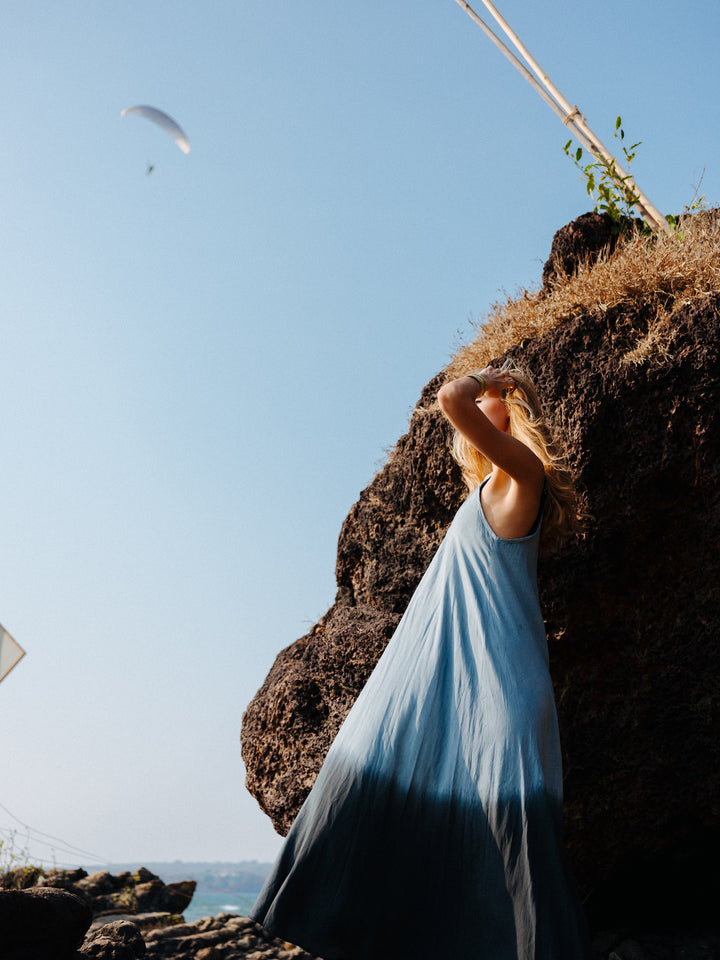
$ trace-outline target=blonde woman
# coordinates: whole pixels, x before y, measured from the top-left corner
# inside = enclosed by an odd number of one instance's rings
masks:
[[[520,371],[488,367],[444,384],[437,396],[441,409],[457,430],[453,449],[470,489],[383,655],[340,730],[251,915],[271,932],[329,960],[586,960],[588,949],[583,915],[566,868],[562,840],[562,784],[560,746],[543,620],[537,596],[536,567],[540,539],[552,547],[572,525],[574,515],[572,485],[529,378]]]

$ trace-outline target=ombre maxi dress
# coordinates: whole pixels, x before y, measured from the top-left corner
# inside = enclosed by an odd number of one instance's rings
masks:
[[[497,537],[483,513],[481,487],[473,491],[459,509],[383,655],[342,726],[250,915],[272,933],[328,960],[583,960],[587,955],[585,920],[566,866],[562,837],[562,779],[559,734],[536,578],[540,515],[530,535],[515,540]]]

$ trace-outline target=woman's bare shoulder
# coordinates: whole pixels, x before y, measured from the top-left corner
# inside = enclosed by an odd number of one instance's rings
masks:
[[[538,476],[519,481],[501,471],[495,471],[488,482],[483,487],[481,493],[481,505],[490,526],[497,536],[506,539],[517,539],[529,534],[536,520],[540,507],[544,485],[544,473],[541,462],[537,460],[541,470]]]

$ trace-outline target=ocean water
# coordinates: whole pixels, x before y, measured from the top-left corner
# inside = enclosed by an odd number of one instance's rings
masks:
[[[225,892],[211,889],[199,883],[190,905],[183,913],[186,922],[190,923],[203,917],[216,915],[222,913],[232,913],[246,916],[253,904],[259,891],[238,893],[234,892]]]

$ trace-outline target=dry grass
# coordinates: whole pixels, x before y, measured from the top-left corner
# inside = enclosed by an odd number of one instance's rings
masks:
[[[612,254],[605,253],[594,263],[581,264],[575,275],[557,278],[549,291],[523,292],[520,296],[494,305],[486,319],[479,324],[477,336],[457,353],[447,368],[449,377],[457,377],[467,370],[482,367],[525,339],[540,337],[566,319],[625,304],[642,305],[644,314],[655,314],[651,324],[638,331],[635,344],[624,356],[624,362],[638,364],[669,357],[673,337],[672,312],[683,304],[720,291],[720,214],[716,211],[704,211],[687,218],[673,237],[632,235],[620,242]]]

